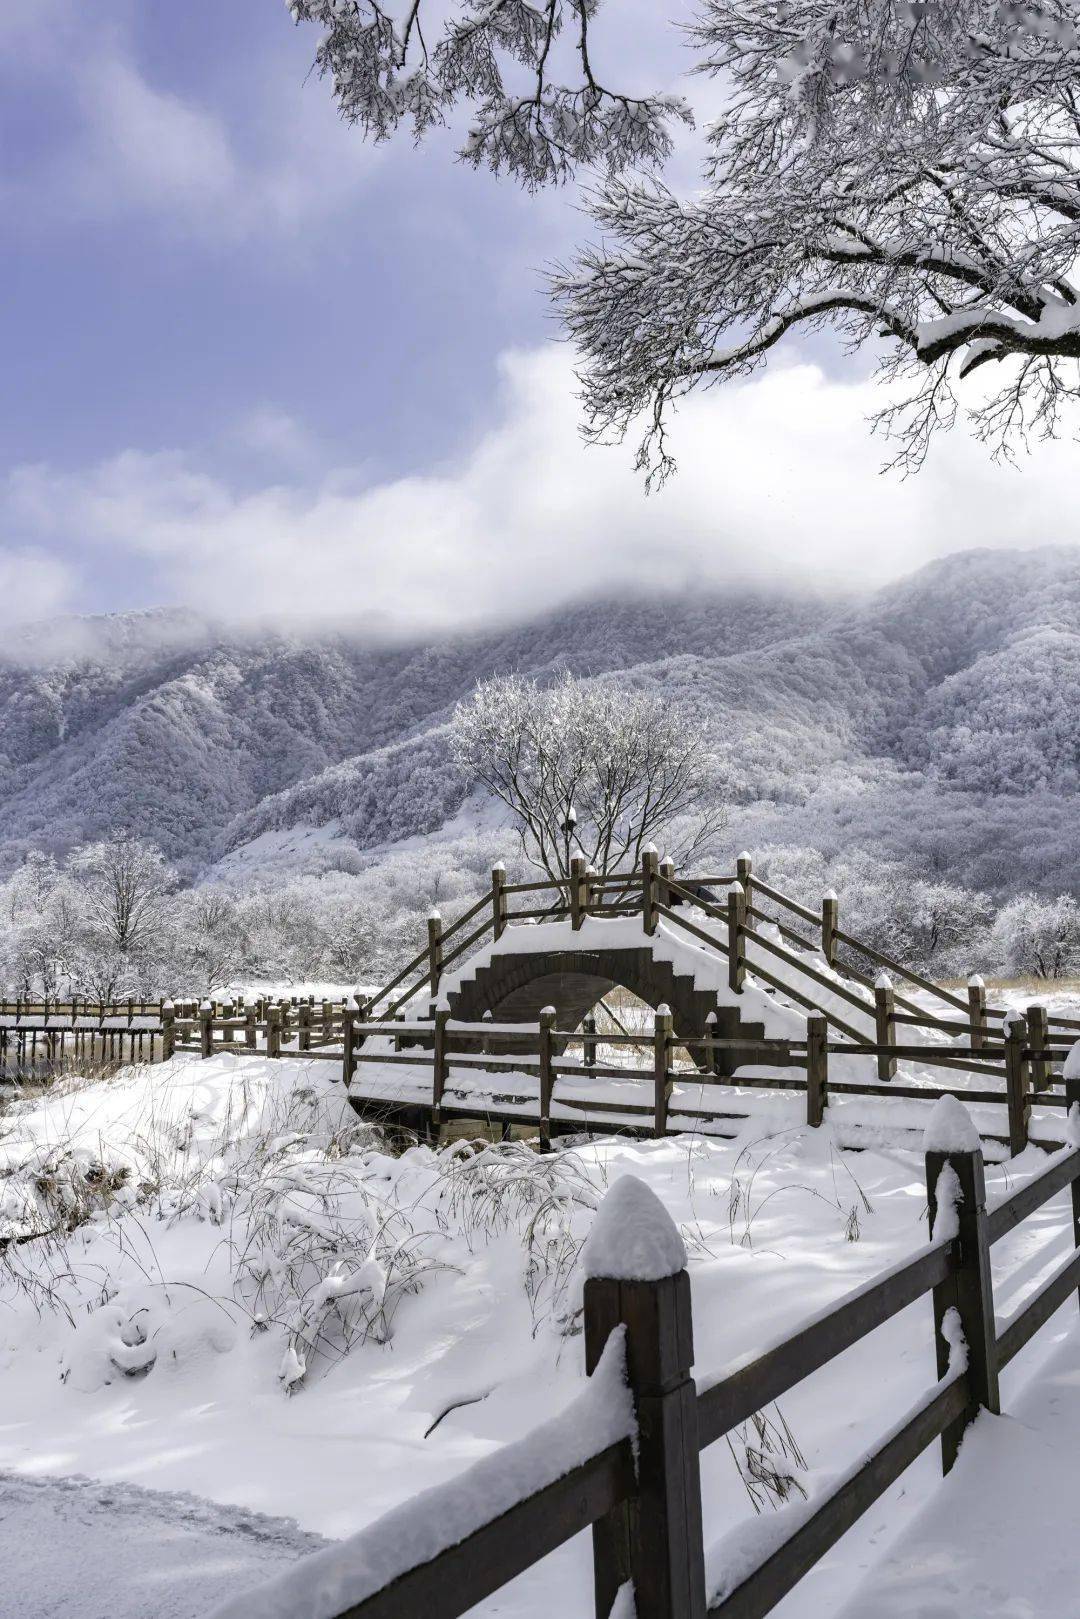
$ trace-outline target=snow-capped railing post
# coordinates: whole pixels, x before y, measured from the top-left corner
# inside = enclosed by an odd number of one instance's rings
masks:
[[[955,1242],[956,1262],[948,1277],[932,1290],[938,1379],[956,1369],[958,1356],[966,1367],[968,1404],[962,1415],[941,1434],[943,1473],[952,1468],[965,1430],[982,1408],[999,1413],[998,1363],[988,1235],[986,1225],[984,1166],[978,1130],[967,1111],[955,1096],[945,1096],[935,1105],[925,1136],[925,1161],[931,1237],[951,1236]]]
[[[828,1095],[828,1022],[824,1014],[812,1013],[807,1017],[806,1062],[807,1086],[807,1124],[816,1128],[822,1124]]]
[[[343,1004],[342,1017],[343,1063],[342,1079],[346,1087],[350,1085],[355,1073],[356,1061],[356,1043],[355,1026],[360,1014],[358,1002],[353,997],[347,997]]]
[[[585,913],[587,904],[586,887],[586,875],[587,861],[583,855],[574,855],[570,861],[570,872],[568,885],[569,895],[569,904],[572,930],[576,931],[580,929]]]
[[[665,856],[658,864],[659,878],[657,887],[658,901],[661,905],[671,907],[672,897],[668,884],[675,879],[676,870],[674,862],[669,856]]]
[[[719,1072],[719,1049],[716,1043],[718,1022],[718,1016],[715,1011],[711,1011],[706,1015],[705,1026],[705,1036],[704,1057],[706,1071],[716,1076]]]
[[[272,1004],[267,1007],[266,1023],[267,1027],[267,1057],[272,1058],[278,1058],[281,1054],[282,1022],[282,1007],[278,1004]]]
[[[895,995],[892,980],[886,972],[878,974],[874,987],[875,1007],[875,1042],[879,1047],[895,1045]],[[877,1074],[880,1081],[889,1081],[895,1076],[897,1069],[896,1055],[879,1051],[877,1058]]]
[[[673,1033],[672,1013],[666,1005],[660,1004],[654,1015],[654,1134],[659,1137],[665,1136],[667,1129],[668,1104],[671,1091],[670,1068]]]
[[[752,902],[752,859],[748,851],[738,854],[736,861],[736,876],[743,889],[747,908]]]
[[[175,1050],[175,1008],[171,1001],[166,1000],[161,1005],[161,1051],[162,1061],[168,1061],[173,1057]],[[72,1022],[74,1030],[75,1017],[73,1009]]]
[[[505,891],[506,879],[505,867],[501,861],[493,865],[491,874],[492,884],[492,916],[493,934],[496,941],[500,938],[506,926],[507,918],[507,904]]]
[[[201,1058],[206,1059],[210,1058],[212,1054],[214,1010],[212,1005],[208,1000],[200,1004],[198,1019],[199,1023],[200,1053]]]
[[[1049,1042],[1048,1015],[1045,1005],[1036,1003],[1027,1007],[1026,1014],[1029,1047],[1032,1052],[1044,1053]],[[1038,1055],[1030,1058],[1030,1072],[1033,1091],[1037,1093],[1047,1088],[1051,1079],[1051,1062],[1045,1055]]]
[[[440,1109],[445,1091],[448,1067],[447,1058],[447,1028],[450,1016],[450,1011],[448,1005],[436,1006],[434,1018],[433,1053],[433,1062],[432,1125],[437,1129],[440,1122]]]
[[[641,852],[642,913],[643,930],[646,935],[654,935],[657,924],[657,897],[659,858],[656,847],[649,844]]]
[[[821,907],[821,950],[828,966],[834,970],[836,966],[836,931],[838,927],[838,897],[835,892],[830,891],[823,896]]]
[[[583,1066],[590,1074],[596,1063],[597,1041],[597,1028],[595,1014],[590,1012],[585,1015],[582,1022],[583,1039],[582,1040]]]
[[[298,1012],[298,1050],[302,1052],[310,1052],[311,1045],[312,1011],[310,1005],[305,1002],[300,1005]]]
[[[980,975],[974,975],[969,978],[967,986],[967,996],[969,1021],[972,1026],[970,1038],[970,1042],[973,1050],[980,1050],[984,1045],[987,1026],[986,1005],[986,990],[984,981]]]
[[[428,964],[430,993],[433,1000],[438,996],[442,972],[443,949],[442,942],[443,927],[441,913],[436,909],[432,909],[427,919],[428,947]]]
[[[1018,1014],[1008,1014],[1004,1024],[1004,1052],[1008,1115],[1010,1155],[1016,1156],[1025,1150],[1028,1144],[1030,1115],[1028,1062],[1024,1059],[1028,1036],[1026,1020]]]
[[[1062,1079],[1068,1111],[1068,1133],[1070,1140],[1080,1146],[1080,1040],[1073,1044],[1063,1064]],[[1073,1180],[1071,1187],[1071,1198],[1074,1248],[1080,1249],[1080,1180]]]
[[[617,1180],[605,1198],[585,1246],[584,1326],[587,1371],[592,1374],[613,1331],[625,1327],[627,1374],[638,1426],[637,1495],[593,1525],[595,1611],[598,1619],[607,1619],[623,1585],[632,1579],[636,1619],[704,1619],[706,1609],[698,1429],[698,1395],[691,1371],[694,1359],[690,1289],[684,1244],[674,1223],[655,1195],[637,1177],[626,1175]]]
[[[727,899],[728,956],[729,988],[736,993],[741,993],[744,985],[746,968],[745,941],[745,893],[740,883],[736,882],[729,887]]]
[[[257,1049],[258,1022],[256,1005],[249,1005],[245,1011],[245,1023],[244,1038],[245,1048],[251,1052]]]
[[[556,1009],[551,1005],[542,1009],[539,1015],[538,1042],[539,1089],[539,1131],[541,1152],[550,1150],[550,1113],[554,1079],[553,1070],[553,1052]]]

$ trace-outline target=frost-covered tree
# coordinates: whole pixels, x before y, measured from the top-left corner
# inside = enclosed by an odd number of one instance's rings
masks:
[[[978,433],[999,448],[1055,430],[1063,403],[1077,397],[1080,309],[1071,273],[1080,251],[1080,0],[1046,0],[1028,7],[996,0],[782,0],[700,0],[688,31],[700,71],[720,79],[723,107],[711,127],[704,186],[689,198],[622,170],[664,157],[668,123],[686,109],[668,96],[633,100],[607,90],[595,75],[588,30],[601,0],[457,0],[437,41],[425,36],[422,0],[386,8],[376,0],[291,0],[292,14],[326,30],[316,56],[345,117],[379,140],[409,118],[418,137],[461,99],[474,107],[464,155],[535,185],[562,178],[582,161],[609,168],[591,206],[604,238],[555,282],[569,330],[586,358],[583,374],[589,432],[619,436],[645,415],[641,463],[662,476],[671,466],[663,435],[670,404],[697,386],[749,374],[787,335],[830,328],[847,349],[884,350],[884,375],[910,384],[878,417],[899,438],[898,460],[919,466],[934,430],[955,420],[959,384]],[[556,68],[558,47],[570,41],[576,58],[576,79],[569,83]]]
[[[1080,904],[1071,896],[1065,894],[1049,901],[1029,893],[1015,897],[1003,908],[995,921],[994,936],[1004,971],[1012,976],[1032,976],[1052,980],[1080,972]]]
[[[684,710],[655,691],[633,691],[606,684],[587,684],[566,676],[550,688],[516,675],[481,682],[471,699],[456,708],[452,725],[452,755],[468,780],[480,783],[512,812],[526,860],[555,879],[568,875],[571,857],[580,852],[601,875],[636,865],[646,842],[672,838],[670,853],[683,863],[705,848],[724,824],[724,813],[709,738]]]

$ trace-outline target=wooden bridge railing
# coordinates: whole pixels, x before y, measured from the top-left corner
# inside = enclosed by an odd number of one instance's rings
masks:
[[[677,1036],[667,1007],[657,1011],[651,1032],[596,1034],[594,1022],[580,1032],[557,1031],[552,1007],[535,1024],[455,1023],[443,1008],[430,1020],[349,1021],[343,1062],[345,1083],[354,1084],[358,1064],[431,1072],[429,1094],[387,1107],[418,1108],[436,1129],[449,1107],[455,1115],[534,1125],[543,1151],[560,1128],[576,1129],[575,1113],[607,1119],[612,1129],[631,1128],[657,1136],[716,1120],[731,1112],[728,1099],[698,1106],[673,1096],[674,1086],[718,1085],[738,1090],[796,1090],[805,1094],[807,1123],[821,1125],[831,1097],[852,1096],[934,1101],[956,1093],[941,1084],[897,1084],[892,1079],[898,1060],[914,1060],[933,1067],[988,1076],[997,1086],[962,1091],[967,1104],[996,1104],[1005,1108],[1008,1126],[1000,1133],[983,1132],[987,1140],[1005,1143],[1014,1157],[1031,1141],[1031,1106],[1064,1109],[1060,1071],[1074,1042],[1032,1044],[1025,1019],[1015,1017],[998,1045],[924,1046],[885,1041],[831,1040],[825,1015],[810,1014],[805,1038],[719,1038],[712,1029],[700,1038]],[[649,1088],[649,1100],[561,1097],[556,1088],[561,1080],[640,1081]],[[479,1071],[505,1076],[501,1104],[451,1093],[454,1075]],[[837,1077],[829,1059],[873,1056],[887,1071],[876,1083]],[[642,1053],[641,1065],[633,1067],[596,1063],[597,1044]],[[773,1072],[721,1074],[721,1056],[737,1048],[743,1065]],[[510,1085],[515,1078],[535,1081],[535,1095],[515,1097]],[[371,1040],[394,1040],[394,1050],[371,1049]],[[567,1047],[581,1045],[582,1057],[567,1060]],[[696,1067],[678,1066],[680,1052],[695,1060]],[[798,1077],[774,1071],[801,1068]],[[971,1038],[973,1025],[956,1025]]]
[[[987,1211],[982,1153],[962,1107],[952,1113],[932,1120],[925,1160],[931,1236],[917,1252],[766,1347],[744,1357],[718,1377],[694,1381],[691,1297],[681,1240],[669,1221],[668,1265],[652,1265],[647,1281],[630,1279],[617,1262],[590,1263],[587,1243],[584,1315],[587,1389],[560,1419],[487,1457],[468,1471],[390,1513],[345,1543],[298,1562],[267,1591],[256,1590],[226,1602],[214,1619],[253,1619],[267,1611],[311,1612],[311,1592],[331,1588],[347,1594],[333,1619],[455,1619],[591,1523],[596,1619],[608,1619],[625,1584],[631,1582],[636,1619],[763,1619],[929,1446],[940,1439],[943,1473],[950,1472],[966,1429],[981,1409],[1000,1411],[999,1372],[1080,1285],[1080,1149],[1067,1147],[1037,1176]],[[912,1407],[820,1495],[790,1511],[786,1534],[747,1571],[745,1554],[734,1558],[732,1574],[705,1569],[699,1453],[928,1294],[933,1303],[935,1378]],[[1066,1187],[1074,1200],[1069,1256],[1004,1324],[995,1318],[990,1246]],[[612,1354],[623,1354],[634,1414],[630,1429],[620,1434],[617,1404],[608,1419],[615,1425],[583,1460],[580,1452],[593,1383],[598,1403],[608,1397]],[[597,1216],[597,1227],[610,1214],[624,1228],[635,1211],[616,1183]],[[462,1522],[461,1502],[488,1501],[486,1522]],[[520,1481],[534,1476],[536,1453],[547,1456],[547,1474],[523,1496]],[[1069,1081],[1069,1101],[1080,1101],[1080,1081]],[[658,1212],[647,1211],[655,1251]],[[395,1547],[423,1546],[411,1557]]]

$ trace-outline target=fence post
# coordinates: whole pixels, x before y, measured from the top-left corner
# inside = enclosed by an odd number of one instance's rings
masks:
[[[432,1000],[438,996],[442,970],[442,921],[441,914],[436,908],[429,913],[427,921],[428,939],[429,978],[430,992]]]
[[[267,1057],[272,1058],[278,1058],[281,1054],[282,1017],[282,1010],[281,1005],[268,1005],[267,1012]]]
[[[717,1011],[711,1011],[706,1015],[705,1026],[705,1040],[704,1055],[706,1071],[714,1075],[719,1075],[719,1061],[720,1051],[716,1044],[718,1019]]]
[[[358,1003],[351,997],[347,997],[343,1004],[342,1016],[343,1060],[342,1080],[347,1089],[351,1082],[355,1072],[356,1060],[355,1037],[355,1024],[359,1011]]]
[[[1045,1005],[1036,1003],[1029,1006],[1026,1010],[1029,1049],[1044,1053],[1049,1042],[1048,1015]],[[1030,1058],[1030,1071],[1033,1091],[1037,1093],[1045,1089],[1049,1085],[1051,1076],[1051,1061],[1044,1055]]]
[[[568,885],[571,922],[571,928],[575,931],[580,929],[584,917],[585,877],[587,862],[583,855],[574,855],[570,861],[570,872]]]
[[[967,993],[969,1021],[972,1026],[970,1042],[973,1049],[978,1050],[984,1046],[987,1028],[986,1005],[986,990],[983,978],[976,974],[968,978]]]
[[[830,890],[823,896],[821,910],[821,950],[828,966],[835,971],[836,965],[836,930],[838,926],[838,895]]]
[[[587,1372],[593,1373],[612,1331],[625,1326],[627,1376],[637,1420],[637,1491],[634,1497],[592,1526],[596,1619],[608,1619],[621,1586],[632,1579],[636,1619],[705,1619],[706,1604],[696,1385],[691,1374],[694,1359],[690,1286],[681,1236],[654,1195],[633,1175],[617,1179],[595,1219],[597,1271],[593,1273],[586,1244],[584,1327]],[[603,1274],[604,1269],[620,1269],[618,1249],[638,1220],[647,1221],[653,1233],[654,1274],[643,1280]]]
[[[952,1470],[964,1431],[982,1407],[996,1413],[1000,1411],[995,1326],[989,1250],[986,1229],[984,1167],[977,1129],[957,1099],[946,1096],[947,1112],[936,1106],[934,1115],[947,1120],[952,1141],[970,1144],[945,1150],[930,1147],[925,1154],[931,1236],[935,1234],[939,1213],[955,1223],[958,1264],[932,1292],[938,1379],[950,1370],[950,1344],[942,1328],[948,1310],[957,1310],[968,1354],[967,1377],[971,1403],[961,1416],[942,1433],[942,1465],[944,1474]],[[940,1179],[946,1167],[952,1172],[949,1185]],[[933,1142],[935,1127],[933,1116],[927,1136]]]
[[[492,914],[493,934],[496,941],[500,938],[506,926],[506,873],[504,864],[500,861],[493,865],[491,874],[492,882]]]
[[[244,1042],[247,1050],[252,1051],[257,1049],[257,1007],[252,1005],[245,1008],[245,1019]]]
[[[807,1016],[807,1123],[815,1128],[822,1124],[827,1103],[828,1059],[828,1023],[824,1014],[814,1013]]]
[[[590,1012],[585,1015],[582,1022],[583,1036],[582,1044],[583,1054],[583,1067],[590,1073],[595,1066],[597,1041],[596,1032],[596,1015]]]
[[[235,1009],[231,1000],[222,1004],[222,1016],[226,1019],[232,1019],[235,1013]],[[227,1043],[232,1043],[234,1036],[233,1028],[229,1027],[223,1028],[222,1033],[223,1040]]]
[[[552,1063],[553,1057],[553,1035],[557,1010],[552,1006],[547,1006],[539,1013],[539,1130],[541,1151],[550,1151],[550,1114],[553,1085]]]
[[[880,1046],[895,1045],[895,1027],[894,1023],[895,1005],[894,989],[891,978],[886,972],[881,972],[875,981],[874,991],[875,999],[875,1042]],[[877,1073],[880,1081],[889,1081],[895,1076],[897,1069],[897,1060],[895,1056],[878,1052],[877,1061]]]
[[[199,1007],[200,1056],[204,1059],[210,1058],[212,1054],[213,1026],[213,1007],[209,1001],[204,1001]]]
[[[168,1061],[173,1057],[175,1050],[175,1009],[172,1001],[167,1000],[162,1003],[161,1012],[161,1027],[162,1061]]]
[[[311,1048],[312,1009],[308,1003],[301,1003],[298,1012],[298,1049],[302,1052],[309,1052]]]
[[[669,1079],[670,1048],[673,1036],[673,1021],[671,1011],[667,1005],[661,1003],[654,1015],[654,1134],[662,1138],[667,1132],[668,1103],[672,1084]]]
[[[672,903],[672,895],[667,885],[669,880],[675,880],[675,863],[669,856],[665,856],[659,863],[659,878],[657,886],[659,904],[670,907]]]
[[[752,860],[750,854],[745,851],[737,856],[736,863],[736,876],[744,891],[746,905],[748,908],[752,901]]]
[[[653,844],[649,844],[641,852],[642,907],[643,932],[647,935],[652,935],[656,932],[657,922],[658,852]]]
[[[733,992],[742,993],[745,975],[744,891],[740,883],[736,882],[729,888],[727,902],[728,948],[728,965],[729,987]]]
[[[1028,1096],[1028,1065],[1023,1054],[1027,1041],[1027,1023],[1021,1015],[1010,1014],[1006,1017],[1004,1027],[1005,1047],[1004,1052],[1008,1110],[1010,1156],[1016,1156],[1025,1150],[1029,1141],[1030,1102]]]
[[[437,1129],[440,1122],[440,1111],[445,1090],[447,1074],[447,1027],[450,1016],[449,1007],[436,1007],[434,1022],[433,1057],[433,1081],[432,1122],[433,1128]]]

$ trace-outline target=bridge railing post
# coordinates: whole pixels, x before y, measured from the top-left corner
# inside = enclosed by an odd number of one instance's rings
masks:
[[[161,1012],[161,1043],[162,1061],[169,1061],[175,1053],[175,1009],[172,1001],[167,1000],[162,1003]],[[74,1030],[75,1024],[75,1017],[73,1012],[72,1022]]]
[[[673,860],[666,856],[659,862],[659,878],[657,886],[658,900],[660,904],[670,907],[672,902],[672,896],[668,885],[669,881],[673,881],[675,877],[675,865]]]
[[[434,1022],[433,1059],[432,1123],[437,1128],[440,1121],[441,1108],[446,1085],[448,1069],[448,1051],[447,1028],[450,1016],[449,1007],[436,1007]]]
[[[441,914],[436,908],[429,913],[427,921],[428,942],[429,978],[430,993],[433,1000],[438,996],[442,970],[442,921]]]
[[[720,1051],[716,1043],[717,1037],[718,1016],[715,1011],[711,1011],[706,1015],[705,1026],[705,1041],[704,1054],[706,1071],[714,1075],[719,1075],[719,1061]]]
[[[838,895],[830,890],[822,899],[821,912],[821,950],[827,964],[831,969],[836,969],[836,932],[838,925]]]
[[[541,1152],[550,1150],[551,1131],[550,1122],[551,1103],[554,1079],[553,1070],[553,1053],[556,1010],[552,1005],[541,1009],[539,1017],[538,1046],[539,1068],[539,1131]]]
[[[577,931],[581,927],[585,911],[586,879],[587,862],[584,856],[576,855],[571,858],[569,881],[569,904],[572,930]]]
[[[875,1004],[875,1043],[880,1046],[895,1045],[895,995],[892,981],[887,973],[881,972],[875,982],[874,990]],[[877,1074],[880,1081],[889,1081],[896,1075],[897,1063],[895,1055],[879,1052],[877,1059]]]
[[[729,888],[727,902],[729,988],[734,992],[741,993],[744,985],[746,968],[745,945],[744,892],[740,883],[736,882]]]
[[[491,874],[492,888],[492,922],[494,939],[499,940],[506,926],[507,916],[507,906],[505,890],[506,882],[505,866],[501,861],[493,865]]]
[[[641,856],[642,910],[643,931],[647,936],[655,933],[658,919],[656,910],[657,900],[659,856],[655,846],[649,845],[643,849]]]
[[[985,1042],[987,1027],[986,1004],[986,990],[984,981],[980,975],[973,975],[968,979],[967,994],[969,1021],[972,1026],[970,1042],[973,1049],[978,1050],[982,1048]]]
[[[583,1060],[583,1067],[591,1075],[596,1063],[597,1037],[597,1028],[595,1014],[590,1012],[585,1015],[582,1022],[583,1038],[582,1042]]]
[[[816,1128],[822,1124],[827,1103],[828,1065],[828,1023],[823,1013],[813,1013],[807,1016],[807,1124]]]
[[[245,1048],[252,1051],[257,1049],[257,1006],[253,1004],[245,1009],[245,1021],[244,1040]]]
[[[663,1137],[667,1130],[668,1106],[671,1090],[670,1069],[673,1023],[671,1010],[663,1003],[657,1008],[654,1018],[654,1135]]]
[[[282,1033],[282,1007],[278,1004],[272,1004],[267,1007],[267,1056],[271,1058],[277,1058],[281,1056]]]
[[[1044,1053],[1049,1042],[1048,1015],[1046,1007],[1038,1002],[1029,1006],[1026,1010],[1029,1049],[1036,1053]],[[1048,1088],[1051,1077],[1051,1061],[1044,1055],[1037,1055],[1032,1057],[1030,1065],[1032,1088],[1036,1093]]]
[[[212,1004],[208,1000],[200,1003],[198,1018],[199,1023],[200,1053],[201,1058],[206,1059],[212,1056],[213,1022],[214,1013]]]
[[[736,863],[736,876],[744,891],[745,903],[747,910],[752,902],[752,860],[750,854],[744,851],[737,856]],[[745,923],[750,926],[748,916]]]

